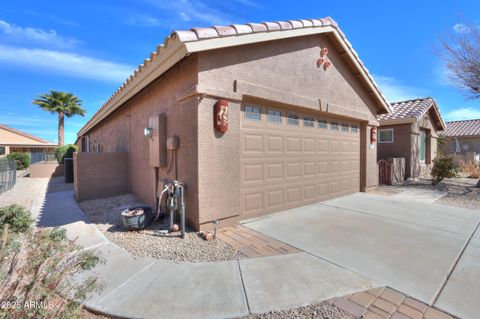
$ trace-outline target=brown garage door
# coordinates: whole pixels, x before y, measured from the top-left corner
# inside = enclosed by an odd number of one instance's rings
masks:
[[[240,184],[242,217],[249,217],[300,206],[311,203],[359,191],[360,186],[360,144],[359,123],[335,120],[319,116],[297,113],[279,109],[249,105],[242,107],[241,130],[241,152],[240,159],[241,179]]]

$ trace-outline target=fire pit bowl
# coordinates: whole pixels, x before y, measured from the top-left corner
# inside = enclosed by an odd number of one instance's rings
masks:
[[[121,217],[123,225],[129,230],[140,230],[146,227],[152,222],[153,216],[152,208],[148,206],[144,205],[140,205],[138,206],[133,206],[121,212]]]

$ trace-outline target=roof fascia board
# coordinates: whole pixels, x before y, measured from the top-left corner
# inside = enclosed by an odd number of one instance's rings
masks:
[[[186,42],[185,44],[189,53],[211,50],[242,45],[259,43],[264,42],[285,39],[296,37],[326,33],[331,32],[336,32],[336,30],[330,26],[326,26],[324,27],[308,28],[274,31],[267,32],[246,34],[235,36],[222,37],[207,39],[203,39],[198,41]]]
[[[103,108],[91,118],[91,119],[76,135],[81,136],[87,133],[92,128],[131,98],[181,60],[188,55],[185,45],[179,41],[175,41],[174,46],[170,48],[171,50],[170,55],[163,57],[158,57],[153,61],[151,66],[139,74],[137,79],[132,82],[131,85],[114,97],[114,101],[110,105],[106,104],[108,106]],[[169,51],[165,51],[166,54]]]
[[[419,120],[418,119],[414,117],[410,117],[412,118],[397,119],[391,120],[380,120],[379,122],[380,126],[388,125],[407,124],[412,124]]]

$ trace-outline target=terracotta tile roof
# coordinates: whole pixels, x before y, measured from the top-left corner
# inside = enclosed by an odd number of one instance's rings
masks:
[[[438,108],[433,98],[429,97],[420,98],[402,101],[391,103],[391,112],[383,114],[377,116],[377,120],[385,122],[392,121],[397,121],[405,119],[414,119],[418,120],[422,118],[432,107],[437,118],[437,123],[440,129],[441,130],[445,128],[445,124],[441,116]]]
[[[452,121],[446,123],[446,130],[441,135],[453,137],[466,136],[480,136],[480,119],[474,119],[472,120]]]
[[[421,98],[391,103],[391,113],[382,114],[377,117],[378,120],[393,120],[400,119],[415,118],[419,119],[422,118],[434,103],[432,98],[426,97],[428,98]]]
[[[173,31],[171,35],[165,39],[164,44],[157,46],[156,51],[151,53],[149,57],[141,64],[137,68],[100,108],[77,134],[81,136],[112,112],[130,96],[152,81],[152,72],[161,75],[164,71],[157,70],[179,61],[192,52],[197,52],[203,50],[198,48],[191,49],[190,44],[202,41],[246,36],[264,33],[269,34],[282,34],[279,32],[294,32],[304,30],[305,35],[319,33],[325,28],[329,28],[337,33],[347,48],[348,52],[360,69],[385,111],[389,111],[389,103],[360,59],[345,35],[331,17],[316,19],[307,19],[269,22],[240,24],[235,24],[228,26],[215,26],[203,28],[193,28],[189,30],[183,30]],[[293,34],[288,34],[284,38],[298,36]],[[233,45],[231,44],[218,44],[219,47]],[[256,42],[265,41],[259,38]],[[178,48],[184,47],[183,52]]]

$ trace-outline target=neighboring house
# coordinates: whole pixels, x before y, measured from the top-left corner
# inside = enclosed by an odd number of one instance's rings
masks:
[[[0,124],[0,156],[4,156],[9,154],[13,152],[34,153],[54,153],[55,149],[58,145],[40,138],[10,127]]]
[[[391,113],[379,115],[377,118],[380,124],[377,141],[378,143],[378,160],[392,158],[405,158],[405,178],[416,178],[430,173],[432,161],[437,156],[437,146],[438,132],[445,129],[445,125],[438,108],[433,98],[429,97],[397,102],[391,104]]]
[[[474,119],[472,120],[467,120],[447,122],[446,125],[446,130],[442,134],[446,139],[444,144],[440,146],[443,154],[454,157],[456,164],[460,161],[480,161],[480,119]]]
[[[125,82],[78,133],[78,147],[85,152],[128,152],[128,188],[141,200],[153,205],[156,201],[155,188],[158,180],[175,178],[186,183],[186,202],[188,223],[198,230],[217,218],[224,225],[241,219],[300,206],[378,186],[376,147],[371,136],[372,128],[378,126],[376,115],[389,112],[389,105],[340,29],[331,18],[271,22],[192,29],[188,31],[175,31]],[[178,159],[170,171],[166,168],[159,170],[149,165],[157,146],[149,144],[150,127],[155,137],[159,123],[157,115],[166,114],[166,136],[179,136],[179,146],[175,157],[168,153],[169,167],[173,158]],[[214,121],[228,120],[228,131],[224,133],[214,128]],[[215,105],[229,105],[228,112],[214,113]]]

